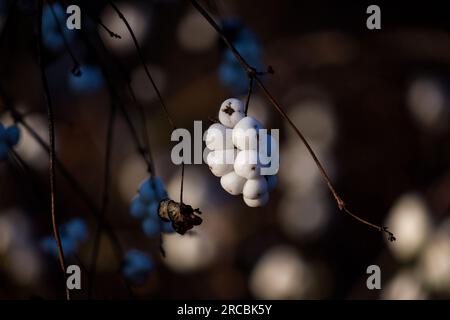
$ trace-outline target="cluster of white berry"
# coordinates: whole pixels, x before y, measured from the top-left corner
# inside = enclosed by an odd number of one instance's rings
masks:
[[[263,206],[269,201],[269,193],[276,185],[276,175],[263,174],[266,167],[267,169],[274,156],[278,158],[278,149],[277,142],[271,135],[267,135],[261,124],[255,118],[245,115],[244,104],[238,99],[231,98],[224,101],[220,107],[219,116],[220,123],[213,123],[206,132],[205,139],[207,148],[211,150],[207,157],[206,161],[212,173],[216,176],[221,178],[220,182],[224,190],[233,195],[243,194],[244,202],[251,207],[258,207]]]

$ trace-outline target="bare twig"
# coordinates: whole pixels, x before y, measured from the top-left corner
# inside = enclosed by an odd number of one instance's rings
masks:
[[[310,145],[304,136],[289,117],[278,102],[268,90],[265,86],[260,78],[258,77],[259,73],[251,66],[247,62],[241,55],[231,42],[227,38],[219,26],[208,12],[201,6],[197,0],[189,0],[194,7],[208,22],[216,31],[237,60],[247,73],[249,77],[254,79],[269,101],[272,105],[289,124],[307,148],[317,167],[321,175],[325,181],[337,204],[339,210],[346,213],[358,221],[371,227],[379,231],[387,234],[390,241],[396,241],[394,236],[386,227],[382,227],[367,221],[357,216],[348,210],[345,203],[335,189],[327,173]],[[269,68],[268,72],[273,74],[273,69]]]
[[[130,81],[128,81],[127,85],[129,93],[132,98],[133,102],[137,108],[140,116],[142,129],[143,139],[145,145],[145,149],[140,150],[143,157],[147,164],[147,168],[149,173],[151,177],[156,177],[156,172],[155,165],[152,154],[150,141],[149,137],[150,135],[148,126],[147,121],[147,116],[145,110],[143,106],[137,99],[134,90],[131,85]]]
[[[80,76],[80,67],[79,63],[72,50],[64,33],[64,32],[57,15],[54,9],[52,4],[49,4],[50,9],[57,26],[58,32],[62,38],[63,40],[64,45],[71,58],[73,63],[72,72],[75,76]]]
[[[129,23],[126,18],[121,11],[117,6],[112,0],[108,0],[109,5],[111,6],[125,25],[129,33],[132,38],[134,44],[141,63],[145,71],[147,77],[156,93],[161,106],[164,111],[169,123],[172,127],[174,131],[177,127],[176,127],[172,117],[169,112],[160,91],[157,86],[152,76],[146,63],[139,44],[135,35]],[[180,185],[180,198],[182,203],[183,194],[184,174],[184,168],[185,164],[182,161],[182,170],[183,176]]]
[[[113,103],[110,110],[110,114],[107,127],[106,143],[105,160],[104,170],[103,193],[100,217],[103,220],[106,214],[108,206],[109,198],[110,172],[112,152],[112,146],[115,120],[116,116],[116,108]],[[95,235],[94,242],[91,259],[91,264],[89,272],[91,281],[89,283],[88,294],[88,298],[91,299],[94,284],[97,267],[97,261],[100,244],[101,240],[101,236],[102,224],[98,222],[97,229]]]
[[[57,168],[61,174],[61,175],[68,183],[76,193],[92,212],[94,217],[97,219],[98,223],[102,223],[103,227],[113,246],[116,259],[120,265],[121,264],[124,253],[119,240],[112,227],[109,223],[106,218],[101,216],[101,211],[76,179],[58,158],[55,154],[55,161]],[[7,107],[12,114],[13,118],[23,126],[29,133],[34,140],[48,153],[51,151],[47,144],[28,123],[23,117],[24,116],[15,109],[11,107]],[[125,278],[124,281],[130,292],[131,290]],[[0,87],[0,93],[2,93]],[[6,105],[8,106],[10,102]]]
[[[111,6],[125,25],[132,39],[139,57],[142,65],[148,78],[150,81],[152,86],[156,93],[160,103],[164,111],[169,122],[173,129],[176,129],[174,122],[162,97],[161,93],[156,84],[151,74],[147,65],[146,65],[144,57],[138,41],[128,21],[121,11],[117,6],[112,0],[108,0],[109,5]]]
[[[94,19],[92,20],[96,20],[99,25],[108,33],[110,37],[114,38],[121,39],[121,36],[118,34],[112,31],[104,24],[100,18],[96,18],[98,19]]]
[[[38,13],[36,17],[37,40],[38,54],[38,61],[40,69],[42,83],[44,90],[44,96],[47,105],[48,123],[48,129],[50,149],[49,158],[49,169],[50,191],[50,197],[51,219],[53,231],[57,246],[60,266],[65,277],[66,273],[65,260],[58,227],[58,221],[55,210],[56,179],[55,160],[55,131],[53,107],[49,89],[47,76],[46,76],[44,63],[42,55],[42,22],[43,0],[38,0]],[[70,300],[70,291],[66,286],[66,296],[67,300]]]
[[[247,97],[246,101],[244,114],[247,116],[249,105],[253,89],[254,76],[250,76],[249,79],[249,85]]]
[[[181,177],[181,181],[180,186],[181,184],[180,191],[180,203],[183,204],[183,188],[184,184],[185,170],[185,166],[183,161],[182,164]]]

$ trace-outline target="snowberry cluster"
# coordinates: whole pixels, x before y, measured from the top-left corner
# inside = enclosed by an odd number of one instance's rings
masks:
[[[154,263],[150,256],[139,250],[135,249],[129,250],[124,258],[122,266],[122,272],[125,277],[136,285],[141,285],[143,284],[154,267]]]
[[[220,123],[216,123],[210,126],[206,132],[205,139],[207,148],[211,150],[207,157],[206,161],[212,173],[222,179],[220,181],[223,188],[229,193],[233,195],[238,195],[243,194],[244,202],[251,207],[258,207],[263,206],[269,201],[269,192],[276,186],[276,179],[275,175],[262,175],[261,169],[267,165],[262,163],[261,158],[261,154],[271,155],[271,147],[275,147],[276,141],[268,134],[266,143],[260,143],[260,130],[264,128],[254,117],[246,116],[243,103],[237,99],[231,98],[224,101],[220,107],[219,116]]]
[[[20,132],[19,128],[15,125],[13,125],[7,128],[5,128],[3,124],[0,123],[0,161],[6,159],[8,155],[9,150],[17,144],[20,138]]]
[[[86,240],[88,236],[88,232],[86,224],[81,218],[74,218],[63,225],[60,229],[60,234],[61,244],[63,249],[64,255],[67,258],[73,255],[78,249],[82,243]],[[58,257],[58,251],[57,247],[56,242],[53,235],[50,235],[41,240],[40,245],[43,251],[48,254]]]
[[[168,198],[163,182],[159,178],[151,177],[142,182],[138,190],[138,194],[133,199],[130,206],[130,214],[137,219],[142,219],[142,227],[145,234],[150,237],[160,234],[161,232],[166,233],[172,233],[174,230],[170,222],[165,222],[160,219],[159,220],[158,211],[159,204],[161,200]]]

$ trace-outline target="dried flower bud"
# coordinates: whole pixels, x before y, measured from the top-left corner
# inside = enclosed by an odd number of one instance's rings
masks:
[[[189,205],[179,203],[169,199],[165,199],[160,202],[158,210],[159,217],[166,222],[170,221],[172,225],[176,232],[182,235],[195,226],[202,224],[202,219],[196,214],[201,214],[201,212],[198,208],[194,209]]]

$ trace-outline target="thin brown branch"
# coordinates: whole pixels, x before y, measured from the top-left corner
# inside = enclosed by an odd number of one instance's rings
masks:
[[[305,137],[289,117],[278,102],[265,86],[260,78],[258,77],[259,73],[251,66],[247,62],[241,55],[231,42],[227,38],[219,26],[208,12],[201,6],[197,0],[190,0],[195,9],[201,14],[216,31],[237,60],[247,73],[249,77],[254,79],[259,87],[263,92],[271,104],[289,124],[294,131],[307,148],[327,186],[334,198],[340,211],[345,213],[362,223],[367,225],[379,231],[387,234],[390,241],[396,241],[394,236],[386,227],[382,227],[367,221],[349,211],[344,201],[337,191],[323,166]],[[273,73],[273,69],[269,68],[268,73]]]
[[[117,6],[112,0],[108,0],[109,5],[111,6],[125,25],[132,39],[139,57],[141,63],[145,71],[146,75],[150,82],[157,95],[159,101],[165,113],[169,123],[173,129],[177,129],[174,122],[162,97],[162,95],[155,82],[152,76],[146,63],[141,49],[138,41],[128,21],[121,11]]]
[[[50,191],[50,198],[51,220],[54,235],[58,251],[59,263],[65,278],[66,273],[65,260],[58,227],[58,221],[55,209],[56,185],[55,154],[55,128],[53,107],[49,89],[47,76],[46,76],[44,63],[42,55],[42,43],[43,39],[42,32],[42,22],[43,0],[38,0],[38,13],[36,16],[37,42],[38,63],[40,68],[41,78],[44,91],[44,96],[47,105],[48,123],[48,129],[50,149],[49,156],[49,169]],[[64,283],[66,290],[66,296],[67,300],[70,300],[70,292]]]
[[[249,79],[249,85],[247,97],[246,101],[244,114],[247,116],[248,112],[249,105],[251,97],[253,90],[254,77],[252,76],[250,76]]]
[[[57,26],[58,32],[63,40],[63,43],[72,60],[73,65],[72,69],[72,73],[76,76],[80,76],[80,67],[79,63],[72,50],[66,37],[64,33],[63,27],[61,25],[57,15],[54,9],[52,4],[48,5],[50,9]]]
[[[110,109],[110,113],[107,127],[105,156],[104,169],[103,194],[100,215],[101,220],[104,220],[108,207],[109,199],[111,164],[114,129],[115,120],[116,116],[116,107],[113,103]],[[94,238],[94,242],[91,259],[91,264],[89,272],[90,277],[91,281],[89,282],[88,295],[89,300],[92,296],[92,295],[97,267],[98,254],[101,242],[101,238],[102,224],[98,222],[96,232]]]

